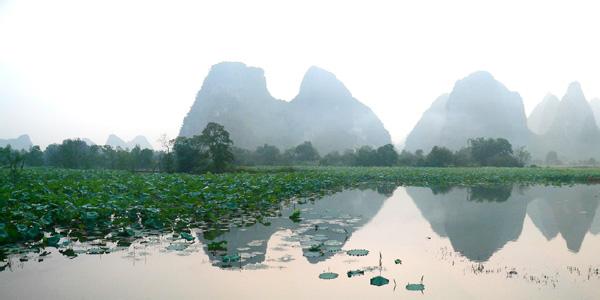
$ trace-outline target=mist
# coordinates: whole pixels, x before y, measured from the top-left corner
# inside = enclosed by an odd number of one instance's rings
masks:
[[[100,4],[83,3],[79,1],[3,1],[0,7],[0,79],[0,138],[12,138],[28,133],[35,144],[46,145],[67,138],[84,137],[102,145],[111,133],[128,140],[142,134],[157,148],[157,138],[164,132],[173,137],[178,135],[183,120],[212,65],[225,61],[236,61],[263,68],[269,92],[275,98],[290,102],[298,93],[300,83],[307,69],[314,65],[334,73],[353,95],[372,110],[381,120],[395,144],[401,144],[433,100],[452,89],[456,81],[475,71],[484,70],[521,96],[527,115],[548,92],[560,96],[571,81],[580,81],[590,99],[600,94],[597,72],[600,62],[595,58],[600,49],[596,36],[595,8],[585,1],[546,3],[542,6],[514,1],[487,3],[472,1],[405,3],[382,1],[373,4],[333,1],[327,3],[306,1],[292,3],[225,1],[214,3],[182,3],[174,5],[151,1],[104,1]]]

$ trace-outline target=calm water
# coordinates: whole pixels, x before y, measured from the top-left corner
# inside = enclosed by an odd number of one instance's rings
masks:
[[[28,254],[26,262],[23,256],[12,255],[0,276],[0,299],[307,299],[397,299],[401,298],[436,299],[600,299],[600,186],[580,186],[567,187],[514,187],[433,189],[401,186],[394,191],[348,190],[317,200],[295,205],[301,212],[302,221],[295,223],[288,218],[294,207],[282,208],[282,217],[271,219],[269,227],[261,224],[244,227],[233,226],[214,241],[227,241],[227,252],[208,252],[203,234],[198,234],[194,243],[167,236],[152,236],[128,247],[111,246],[110,253],[91,255],[99,246],[89,245],[73,245],[78,257],[70,259],[52,248],[49,255]],[[372,286],[369,279],[380,275],[390,280],[386,286]],[[407,283],[420,283],[421,277],[425,288],[423,292],[406,290]],[[370,252],[365,256],[350,256],[346,250],[365,249]],[[330,280],[319,279],[322,272],[336,272],[340,277]],[[364,270],[364,275],[347,277],[349,270]],[[223,254],[233,255],[233,262],[223,261]]]

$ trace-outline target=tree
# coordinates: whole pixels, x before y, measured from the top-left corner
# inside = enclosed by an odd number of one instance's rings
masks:
[[[0,165],[9,168],[10,172],[10,176],[13,181],[17,181],[21,173],[18,171],[23,169],[25,159],[24,155],[20,152],[12,149],[10,145],[5,146],[7,147],[0,148]]]
[[[370,146],[362,146],[357,150],[356,155],[356,165],[361,166],[371,166],[375,165],[377,158],[377,152]]]
[[[562,163],[559,159],[556,151],[549,151],[546,156],[546,157],[545,161],[547,165],[561,165]]]
[[[513,155],[512,145],[506,139],[500,138],[496,139],[492,138],[481,138],[469,139],[469,146],[471,149],[471,154],[474,162],[482,166],[517,166],[520,164]]]
[[[415,166],[416,164],[416,157],[414,154],[409,151],[405,150],[404,150],[399,154],[398,159],[398,164],[402,166]]]
[[[421,149],[419,149],[415,151],[415,166],[424,166],[425,164],[425,160],[424,151]]]
[[[56,167],[57,167],[61,166],[60,145],[58,144],[51,144],[46,147],[46,148],[44,152],[44,156],[45,164],[49,166]]]
[[[219,173],[225,171],[227,167],[234,159],[232,152],[232,148],[233,142],[230,138],[229,134],[222,125],[210,121],[204,129],[201,136],[201,144],[207,147],[210,160],[209,167],[212,171]]]
[[[58,152],[59,159],[61,167],[68,168],[89,168],[90,166],[87,160],[88,153],[89,147],[83,140],[79,139],[66,139],[59,145]]]
[[[444,147],[434,146],[426,158],[426,163],[428,166],[439,167],[446,167],[452,165],[454,161],[454,157],[452,151]]]
[[[234,158],[234,164],[239,165],[245,166],[256,165],[256,163],[255,152],[254,152],[250,150],[237,147],[232,147],[232,151]]]
[[[273,165],[279,162],[281,154],[279,149],[275,146],[265,144],[262,146],[257,147],[255,152],[256,156],[257,163],[263,165]]]
[[[24,160],[25,158],[25,164],[28,166],[42,166],[44,163],[44,154],[41,150],[39,146],[31,146],[29,150],[25,155]]]
[[[169,140],[166,134],[162,134],[158,141],[161,145],[163,149],[159,154],[159,159],[158,157],[159,163],[159,170],[170,173],[175,171],[175,162],[173,153],[171,151],[174,145],[175,140]]]
[[[527,151],[526,151],[524,146],[523,146],[516,149],[514,155],[517,159],[520,165],[524,166],[528,164],[531,160],[531,154]]]
[[[342,155],[337,151],[334,151],[327,154],[321,159],[319,163],[320,165],[331,166],[339,166],[343,165]]]
[[[474,164],[471,153],[471,148],[467,147],[464,147],[454,153],[454,162],[455,166],[470,166],[474,165]]]
[[[155,166],[154,155],[154,151],[150,149],[145,148],[140,151],[138,163],[138,168],[144,170],[154,170]]]
[[[392,166],[398,163],[398,154],[395,150],[393,145],[391,144],[386,144],[386,145],[379,147],[376,152],[377,157],[376,160],[377,160],[376,165],[383,166]]]
[[[317,150],[315,149],[310,141],[305,141],[305,142],[297,146],[294,150],[294,160],[297,162],[309,162],[318,161],[320,157]]]
[[[195,136],[191,138],[180,136],[175,139],[173,145],[173,150],[175,158],[174,160],[175,164],[175,170],[179,172],[185,172],[189,173],[194,172],[201,172],[205,170],[207,164],[206,162],[208,158],[206,151],[203,147],[202,143],[200,143],[200,136]]]

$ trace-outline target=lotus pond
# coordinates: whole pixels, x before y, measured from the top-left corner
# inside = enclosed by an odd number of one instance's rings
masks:
[[[247,172],[217,175],[137,174],[123,172],[28,169],[17,179],[1,176],[0,188],[0,299],[233,299],[378,298],[417,297],[435,299],[565,298],[596,299],[600,297],[600,185],[594,185],[600,178],[598,169],[496,169],[356,168],[301,168],[283,171],[257,168]]]

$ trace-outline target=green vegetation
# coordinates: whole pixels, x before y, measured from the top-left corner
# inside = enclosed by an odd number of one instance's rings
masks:
[[[240,224],[265,223],[263,219],[277,214],[280,203],[289,199],[307,197],[312,198],[348,187],[377,186],[392,188],[398,185],[435,186],[469,185],[474,186],[517,183],[522,184],[552,184],[595,183],[600,181],[600,169],[536,168],[370,168],[300,167],[292,169],[260,168],[247,169],[253,172],[195,175],[180,174],[134,173],[120,171],[74,170],[38,168],[24,168],[16,180],[9,175],[11,171],[6,169],[0,170],[0,244],[23,242],[51,245],[57,245],[61,239],[84,241],[88,239],[97,238],[126,242],[149,231],[159,232],[186,233],[192,228],[201,228],[207,240],[214,238],[216,229],[227,227],[232,220],[241,220]]]

